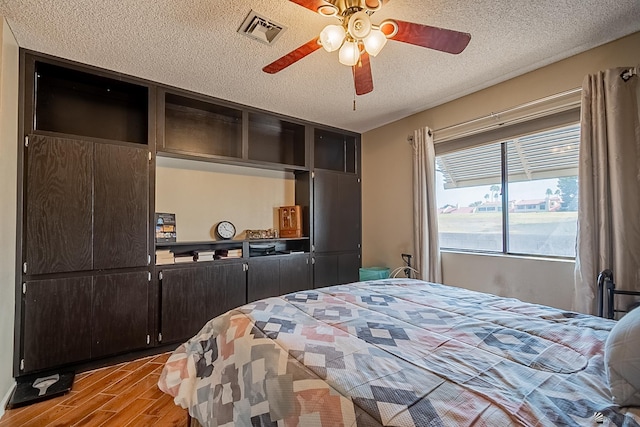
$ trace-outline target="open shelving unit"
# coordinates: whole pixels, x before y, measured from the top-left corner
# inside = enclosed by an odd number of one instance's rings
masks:
[[[258,239],[230,240],[190,242],[168,242],[156,243],[156,249],[167,249],[176,254],[192,253],[202,251],[209,251],[219,249],[227,250],[238,249],[242,250],[242,259],[247,259],[253,257],[272,256],[296,254],[309,252],[310,241],[309,237],[302,237],[300,238],[280,238]],[[261,247],[265,245],[272,246],[273,250],[266,253],[260,253],[260,251],[252,250],[257,245]],[[170,264],[162,264],[165,266]],[[219,261],[225,261],[226,259]]]

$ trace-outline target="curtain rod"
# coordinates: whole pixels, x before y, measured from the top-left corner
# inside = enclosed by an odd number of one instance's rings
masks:
[[[434,130],[434,133],[445,130],[448,130],[467,125],[490,118],[498,118],[501,114],[505,114],[509,113],[550,101],[558,98],[582,92],[580,87],[559,93],[543,98],[520,105],[497,113],[493,112],[489,114],[466,121]]]
[[[559,93],[527,103],[496,113],[492,112],[484,116],[479,117],[463,122],[437,129],[433,131],[434,133],[446,130],[454,129],[458,127],[464,126],[490,118],[498,119],[500,115],[509,113],[533,106],[559,98],[581,92],[582,88],[580,87]],[[632,67],[623,71],[620,76],[625,82],[635,75],[639,75],[638,67]],[[407,140],[410,144],[413,140],[413,135],[408,135]]]

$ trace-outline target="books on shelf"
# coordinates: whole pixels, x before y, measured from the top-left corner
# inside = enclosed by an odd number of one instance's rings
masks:
[[[198,251],[197,254],[197,261],[212,261],[216,258],[214,258],[215,254],[215,251],[211,250],[209,251]]]
[[[174,255],[171,251],[167,249],[168,250],[156,250],[156,265],[174,264]]]
[[[156,265],[173,264],[179,263],[200,262],[211,261],[219,259],[236,258],[242,258],[242,249],[207,249],[173,253],[177,248],[171,249],[157,249],[155,254],[156,258]]]
[[[194,262],[197,258],[197,253],[193,252],[186,252],[182,253],[176,253],[174,256],[174,262],[177,263],[185,263]]]
[[[242,249],[216,249],[215,252],[215,259],[240,258],[242,258]]]
[[[162,243],[169,242],[176,242],[176,221],[175,214],[171,213],[155,213],[155,220],[156,224],[155,229],[155,234],[156,242]]]

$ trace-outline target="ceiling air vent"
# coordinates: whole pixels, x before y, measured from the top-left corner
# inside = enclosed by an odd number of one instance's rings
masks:
[[[277,23],[258,14],[251,10],[246,18],[239,28],[238,32],[258,41],[268,44],[273,44],[286,28],[282,25]]]

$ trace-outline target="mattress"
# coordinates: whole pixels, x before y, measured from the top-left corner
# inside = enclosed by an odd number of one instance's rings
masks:
[[[618,408],[612,401],[603,364],[603,345],[614,321],[449,286],[410,279],[386,279],[303,291],[257,301],[230,311],[208,322],[199,333],[176,349],[166,363],[158,385],[204,426],[380,426],[428,426],[595,425],[595,414],[602,418],[603,425],[634,426],[640,422],[640,409]]]

